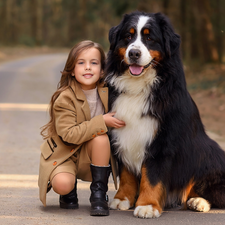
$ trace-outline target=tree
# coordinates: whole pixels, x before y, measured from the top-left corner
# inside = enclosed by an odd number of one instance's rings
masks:
[[[78,1],[67,0],[0,0],[0,45],[14,45],[19,44],[30,45],[71,46],[81,40],[90,39],[101,43],[107,51],[109,46],[108,37],[108,33],[111,27],[116,25],[121,21],[123,14],[136,10],[148,12],[161,12],[168,16],[172,23],[176,31],[181,37],[181,47],[183,59],[187,62],[199,62],[203,63],[212,62],[223,62],[225,55],[225,36],[225,16],[225,0],[219,0],[138,0],[76,0]]]

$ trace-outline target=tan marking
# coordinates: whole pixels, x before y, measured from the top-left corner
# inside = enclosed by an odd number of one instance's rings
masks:
[[[137,195],[138,189],[138,183],[137,178],[124,167],[121,172],[120,177],[120,182],[119,189],[114,198],[122,200],[125,200],[126,197],[129,200],[131,208],[134,204],[136,195]]]
[[[145,28],[147,29],[144,29],[143,33],[145,34],[149,34],[149,32],[150,34],[149,29]]]
[[[153,208],[158,210],[161,215],[162,209],[164,207],[166,199],[166,191],[162,183],[160,182],[156,185],[155,186],[151,185],[147,176],[147,172],[145,167],[143,165],[141,173],[142,176],[141,179],[140,188],[140,192],[139,197],[136,203],[136,207],[139,206],[152,205]]]
[[[162,60],[162,57],[160,52],[155,50],[150,50],[150,54],[154,60],[158,62]]]
[[[124,60],[126,52],[126,48],[119,48],[118,52],[122,60],[123,58]]]
[[[130,31],[131,34],[134,34],[135,32],[134,28],[131,28]]]
[[[187,200],[190,198],[194,197],[198,197],[200,196],[196,194],[193,188],[195,184],[193,181],[193,179],[191,179],[188,185],[184,189],[182,193],[182,197],[181,200],[184,205],[183,204],[183,209],[187,209]]]
[[[156,128],[154,131],[153,140],[155,138],[158,132],[158,130]]]

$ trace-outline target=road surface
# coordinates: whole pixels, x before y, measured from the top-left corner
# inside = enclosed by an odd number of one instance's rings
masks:
[[[41,55],[5,63],[0,65],[0,224],[4,225],[17,224],[17,225],[24,224],[38,225],[49,224],[59,225],[86,224],[96,224],[100,225],[111,224],[157,224],[161,225],[188,224],[225,224],[225,210],[220,210],[214,209],[207,213],[198,213],[190,211],[184,211],[176,209],[170,210],[165,210],[161,217],[156,219],[138,219],[133,216],[133,210],[120,211],[110,210],[110,217],[93,217],[89,216],[90,205],[89,200],[90,192],[89,187],[90,183],[78,181],[78,193],[80,208],[77,210],[67,210],[59,208],[58,199],[58,195],[52,191],[47,196],[47,207],[43,207],[39,200],[37,183],[38,175],[39,158],[40,154],[39,147],[42,143],[42,139],[40,135],[40,127],[48,121],[47,105],[51,96],[56,89],[66,58],[66,54],[50,54],[48,55]],[[116,192],[110,179],[108,195],[111,200]]]

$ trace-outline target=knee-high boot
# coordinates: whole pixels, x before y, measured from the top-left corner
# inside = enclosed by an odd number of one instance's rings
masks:
[[[108,190],[108,179],[110,172],[110,166],[106,167],[103,167],[91,165],[92,181],[90,188],[91,190],[91,194],[90,198],[91,208],[90,215],[93,216],[107,216],[109,215],[108,198],[107,194],[106,194]]]

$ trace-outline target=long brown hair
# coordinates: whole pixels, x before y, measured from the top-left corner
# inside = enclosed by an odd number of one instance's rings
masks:
[[[62,74],[61,78],[58,84],[56,92],[53,95],[50,102],[49,107],[50,107],[49,112],[50,116],[50,120],[47,124],[42,127],[41,128],[41,135],[42,135],[44,139],[46,139],[56,134],[55,123],[55,119],[53,111],[53,107],[54,103],[60,94],[60,93],[64,91],[69,87],[70,87],[72,82],[75,78],[75,76],[72,76],[75,67],[76,61],[81,52],[88,49],[93,48],[93,47],[99,50],[101,57],[101,68],[104,72],[105,66],[105,54],[100,44],[93,42],[89,40],[85,40],[85,41],[80,42],[73,47],[70,52],[67,59],[63,72],[61,72]],[[102,82],[103,79],[102,79],[98,82]]]

